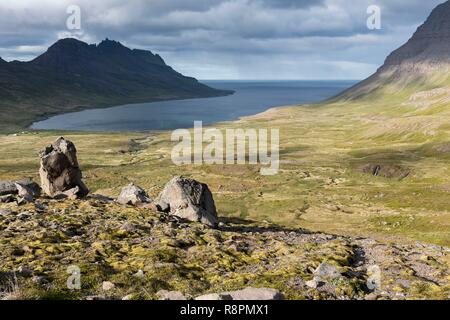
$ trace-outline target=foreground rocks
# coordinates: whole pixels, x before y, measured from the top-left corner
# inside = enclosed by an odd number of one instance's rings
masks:
[[[41,165],[39,172],[41,179],[41,187],[46,194],[51,197],[56,197],[60,196],[67,197],[72,199],[85,197],[90,192],[82,180],[82,173],[79,167],[75,145],[70,141],[60,137],[51,145],[47,147],[40,153]]]
[[[39,185],[27,177],[26,179],[19,180],[15,181],[8,181],[6,180],[0,181],[0,196],[9,195],[17,195],[19,192],[19,188],[21,189],[23,188],[27,190],[33,197],[39,197],[41,193],[41,189]]]
[[[132,183],[123,188],[117,200],[118,203],[125,205],[141,205],[145,203],[152,203],[153,201],[146,192],[146,191]]]
[[[207,185],[194,180],[181,177],[175,177],[166,185],[159,198],[159,205],[162,207],[167,207],[170,214],[190,221],[201,222],[212,227],[217,227],[218,223],[218,218],[216,209],[212,194]]]
[[[286,299],[450,299],[450,249],[418,243],[408,244],[383,243],[369,239],[346,237],[295,229],[288,229],[265,223],[239,219],[224,219],[225,225],[218,230],[179,219],[164,219],[171,216],[139,207],[122,205],[100,197],[88,197],[82,201],[61,201],[57,199],[42,199],[43,207],[28,203],[19,207],[14,204],[0,204],[0,298],[45,299],[51,297],[74,299],[162,299],[193,299],[279,299],[281,292]],[[67,268],[72,264],[81,268],[83,290],[67,291]],[[368,285],[377,282],[377,269],[381,271],[380,286]],[[317,285],[312,287],[306,284],[313,279],[319,280]],[[11,283],[17,283],[18,292],[11,292]]]

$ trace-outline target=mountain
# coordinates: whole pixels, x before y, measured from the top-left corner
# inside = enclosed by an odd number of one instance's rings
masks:
[[[424,24],[420,26],[408,42],[390,54],[385,61],[384,65],[379,68],[375,74],[339,95],[337,99],[351,100],[363,98],[372,98],[378,94],[389,93],[393,93],[410,88],[416,90],[422,90],[441,87],[450,84],[449,78],[450,62],[450,1],[447,1],[434,9]]]
[[[69,38],[57,41],[43,54],[29,62],[7,61],[0,59],[0,111],[5,115],[0,121],[0,130],[6,128],[14,129],[27,126],[35,120],[52,114],[90,108],[132,103],[226,95],[233,92],[214,89],[200,83],[196,79],[184,76],[168,66],[160,56],[144,50],[130,49],[118,42],[106,39],[97,45],[91,45],[75,39]]]

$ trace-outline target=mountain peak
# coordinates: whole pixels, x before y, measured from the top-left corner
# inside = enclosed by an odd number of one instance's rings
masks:
[[[106,39],[100,42],[97,46],[97,48],[103,49],[106,50],[130,50],[130,49],[126,47],[119,42],[118,41],[110,40],[107,37]]]
[[[428,68],[433,65],[439,67],[443,63],[450,63],[450,1],[446,1],[435,8],[425,22],[417,30],[408,42],[404,45],[390,54],[386,60],[383,68],[391,66],[408,64],[409,65],[427,64]]]
[[[82,41],[75,38],[62,38],[64,39],[60,39],[53,44],[53,45],[49,47],[48,51],[62,48],[65,49],[72,49],[80,47],[86,47],[90,46],[86,43]]]
[[[339,95],[333,99],[351,100],[366,97],[372,97],[368,94],[391,87],[391,89],[383,92],[397,92],[402,88],[415,85],[415,89],[446,86],[449,82],[450,66],[450,1],[446,1],[435,8],[424,23],[420,26],[411,38],[402,46],[390,54],[386,59],[384,65],[379,68],[375,74]],[[377,96],[384,96],[379,94]]]

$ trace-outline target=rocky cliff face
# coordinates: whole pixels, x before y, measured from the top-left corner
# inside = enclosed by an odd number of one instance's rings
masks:
[[[385,62],[384,68],[401,65],[410,65],[425,64],[437,66],[446,63],[450,63],[450,1],[447,1],[434,9],[429,17],[423,25],[419,27],[410,40],[404,45],[390,54]]]
[[[450,1],[447,1],[434,9],[424,24],[420,26],[409,41],[389,55],[385,61],[384,65],[380,67],[376,73],[367,79],[339,95],[337,99],[351,100],[364,97],[373,92],[390,84],[400,84],[403,88],[412,83],[417,82],[428,85],[428,87],[433,85],[432,80],[426,79],[431,75],[436,76],[436,74],[440,75],[438,80],[434,79],[435,83],[435,87],[439,87],[448,81],[448,72],[450,69]]]

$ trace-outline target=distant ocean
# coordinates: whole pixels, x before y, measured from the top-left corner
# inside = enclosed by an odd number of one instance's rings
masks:
[[[43,129],[91,131],[130,131],[163,130],[192,127],[194,121],[201,120],[205,125],[223,121],[235,120],[243,116],[256,114],[276,106],[311,103],[318,102],[331,97],[355,84],[358,81],[201,81],[214,88],[235,90],[235,94],[223,97],[219,97],[134,104],[98,109],[93,109],[54,116],[46,120],[34,123],[31,128],[36,129]]]

